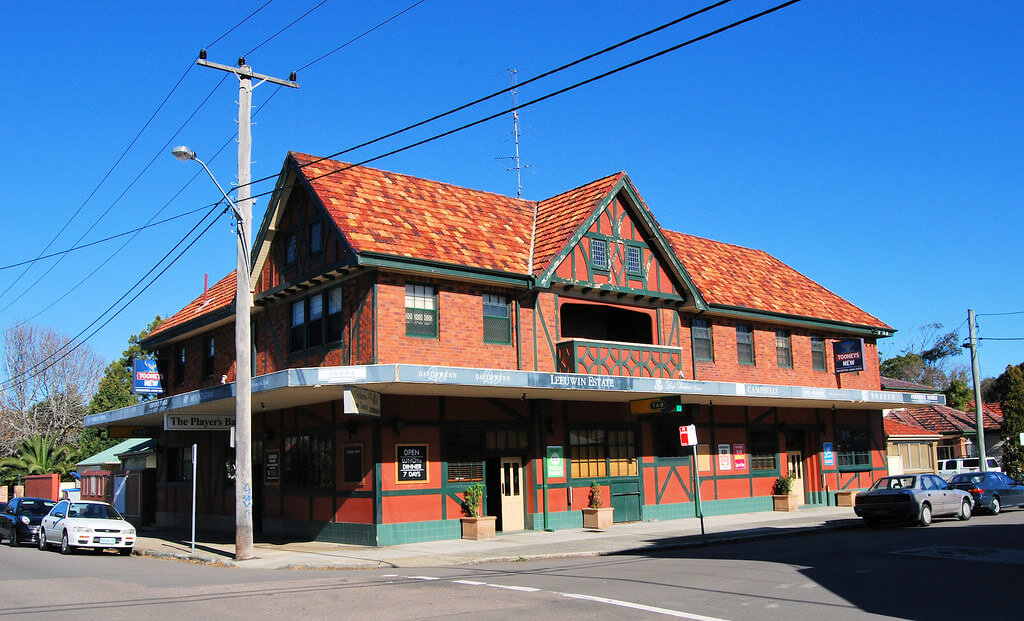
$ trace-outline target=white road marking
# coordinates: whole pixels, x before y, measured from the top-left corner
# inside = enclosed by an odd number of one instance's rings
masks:
[[[515,591],[530,592],[537,592],[541,591],[541,589],[529,587],[510,585],[491,584],[487,584],[486,586],[498,588]]]
[[[468,585],[473,586],[483,586],[488,584],[483,582],[468,580],[452,580],[453,583]]]
[[[718,618],[651,606],[618,600],[600,597],[579,594],[565,593],[556,593],[566,597],[601,603],[639,610],[673,617],[689,619],[700,621],[725,621]]]
[[[420,580],[431,581],[435,581],[440,579],[437,577],[425,576],[409,576],[409,579]]]

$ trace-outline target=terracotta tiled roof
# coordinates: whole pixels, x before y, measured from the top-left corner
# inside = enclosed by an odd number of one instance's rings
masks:
[[[915,391],[939,393],[943,391],[932,386],[881,376],[881,385],[884,390]]]
[[[893,409],[889,411],[888,415],[902,423],[945,434],[955,434],[975,431],[976,425],[976,419],[975,415],[942,405],[930,405],[926,407]],[[983,415],[983,426],[986,431],[998,431],[1001,427],[1001,421],[994,418],[987,410]]]
[[[302,171],[350,245],[357,253],[370,252],[449,263],[463,266],[526,274],[528,267],[529,241],[532,228],[534,204],[528,201],[375,169],[328,160],[311,163],[318,159],[310,155],[293,152],[289,155],[304,167]]]
[[[883,420],[885,435],[889,437],[896,436],[931,436],[938,437],[942,435],[914,425],[906,424],[895,418],[887,415]]]
[[[544,271],[553,257],[563,249],[581,224],[586,220],[600,201],[605,198],[615,185],[625,176],[624,171],[592,182],[538,203],[536,234],[536,241],[534,251],[534,275]]]
[[[998,422],[1001,425],[1004,419],[1004,416],[1001,408],[1001,404],[997,403],[983,403],[983,416],[990,416],[993,420]],[[968,405],[968,412],[975,412],[975,402],[971,401]]]
[[[218,310],[228,307],[234,303],[236,288],[236,271],[233,270],[205,292],[165,321],[145,338],[147,340],[178,326]]]
[[[763,251],[747,248],[671,231],[664,231],[666,237],[703,297],[709,304],[746,308],[873,327],[892,329],[888,325],[857,307]]]

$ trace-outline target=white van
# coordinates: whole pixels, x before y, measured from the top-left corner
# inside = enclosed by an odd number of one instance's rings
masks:
[[[963,458],[941,459],[937,461],[937,474],[947,480],[956,474],[967,472],[975,472],[980,471],[979,458]],[[986,457],[987,471],[1002,472],[995,458]]]

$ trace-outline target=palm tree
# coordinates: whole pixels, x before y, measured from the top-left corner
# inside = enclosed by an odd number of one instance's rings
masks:
[[[64,476],[75,469],[74,456],[74,449],[66,444],[57,445],[55,437],[48,435],[38,435],[20,440],[17,456],[0,459],[0,469],[4,473],[0,477],[7,484],[27,475],[55,473]]]

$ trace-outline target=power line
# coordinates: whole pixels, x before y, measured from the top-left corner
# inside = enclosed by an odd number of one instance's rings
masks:
[[[1001,338],[993,337],[978,337],[977,340],[1005,341],[1024,341],[1024,337]]]
[[[989,313],[978,313],[975,315],[979,317],[984,316],[1000,316],[1019,315],[1024,314],[1024,311],[1017,311],[1013,312]]]
[[[353,43],[399,17],[403,14],[409,11],[425,1],[426,0],[418,0],[418,1],[399,12],[339,46],[308,63],[299,68],[297,72],[302,71],[319,62],[331,55]]]
[[[322,1],[288,24],[245,54],[245,56],[250,55],[291,27],[327,2],[327,0],[322,0]]]
[[[268,0],[263,4],[238,23],[220,36],[211,43],[206,45],[204,49],[208,49],[220,41],[232,32],[254,16],[267,6],[273,2],[273,0]]]

